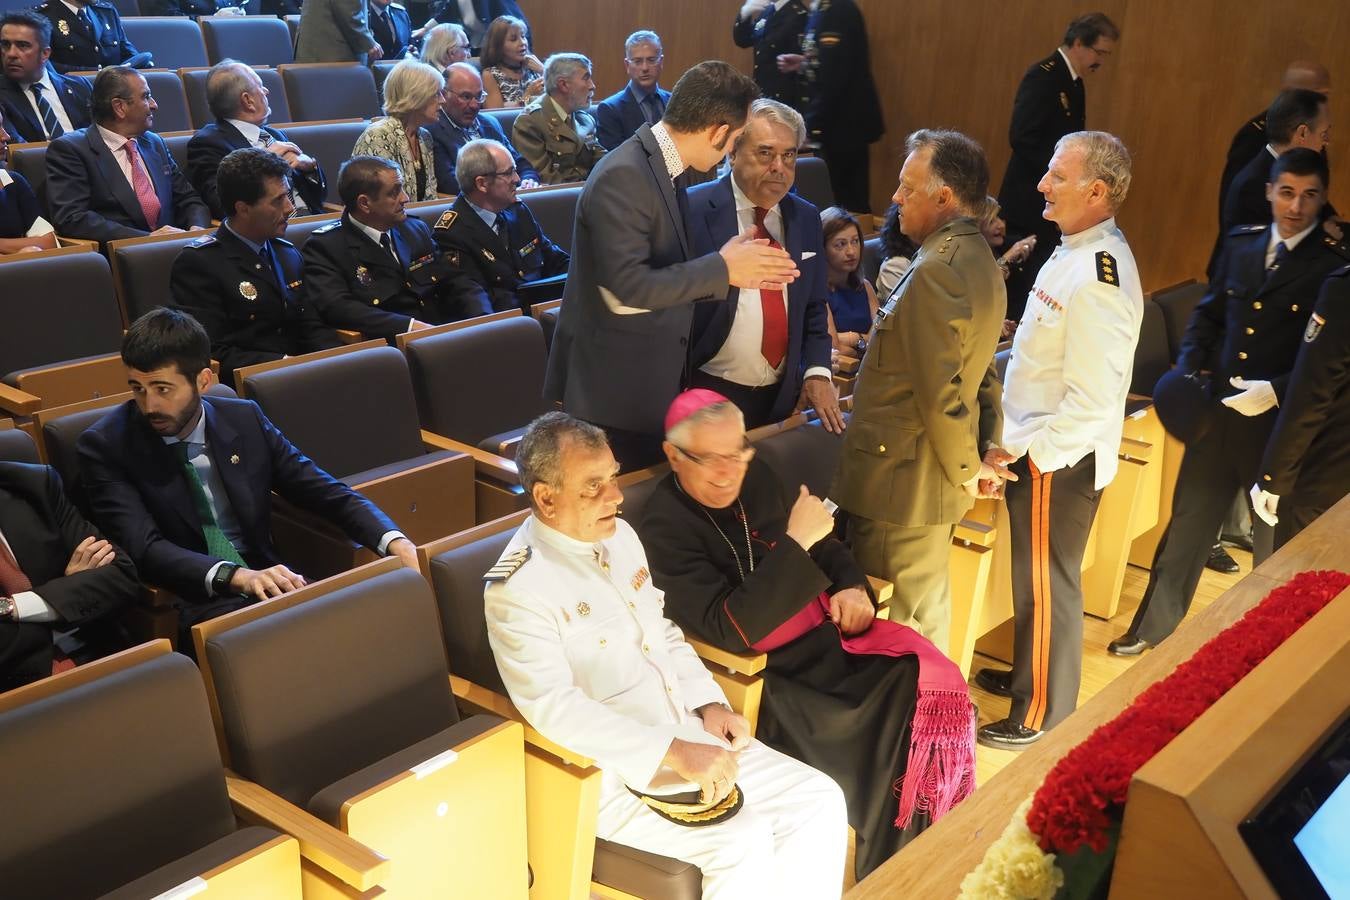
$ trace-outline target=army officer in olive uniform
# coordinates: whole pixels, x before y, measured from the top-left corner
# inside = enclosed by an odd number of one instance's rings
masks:
[[[555,184],[584,181],[606,150],[600,143],[597,135],[598,123],[587,109],[594,96],[591,62],[586,56],[574,53],[558,53],[549,57],[544,65],[545,92],[527,105],[514,122],[512,140],[519,152],[539,174],[540,183]]]
[[[76,13],[62,0],[47,0],[34,10],[52,21],[51,62],[60,74],[77,70],[94,70],[113,65],[125,65],[132,68],[146,68],[155,65],[150,53],[140,53],[127,38],[118,10],[107,0],[92,0],[86,3],[81,0],[71,0],[71,4],[79,8]]]
[[[474,298],[469,302],[483,314],[523,307],[516,290],[524,283],[547,279],[556,280],[556,292],[552,297],[542,291],[532,294],[532,303],[561,296],[570,256],[543,234],[531,211],[515,197],[520,178],[507,148],[495,140],[479,139],[463,145],[455,162],[461,191],[453,207],[434,227],[437,244],[445,253],[458,255],[461,269],[472,281]]]
[[[395,335],[464,318],[477,312],[474,285],[460,272],[458,253],[442,254],[437,250],[430,228],[419,219],[405,215],[407,196],[399,167],[385,158],[362,155],[344,162],[339,174],[339,194],[345,204],[342,219],[316,230],[304,246],[304,273],[308,295],[326,325],[362,332],[365,336],[392,339]]]
[[[1006,309],[1003,277],[971,214],[985,202],[989,170],[981,147],[958,132],[921,130],[910,136],[897,194],[904,234],[921,247],[913,263],[877,317],[854,392],[854,409],[830,495],[850,515],[849,532],[856,559],[867,572],[894,582],[891,619],[919,630],[944,652],[948,649],[950,606],[948,559],[954,526],[971,507],[982,483],[999,482],[1001,475],[981,457],[1001,436],[1000,386],[992,363]]]
[[[232,386],[236,368],[338,346],[341,342],[334,330],[323,325],[314,309],[306,305],[301,255],[291,243],[281,238],[294,207],[289,197],[288,166],[280,157],[255,147],[232,151],[222,160],[217,174],[222,208],[231,211],[214,235],[203,237],[185,247],[174,261],[169,288],[175,305],[198,319],[211,339],[211,356],[220,362],[220,381]]]

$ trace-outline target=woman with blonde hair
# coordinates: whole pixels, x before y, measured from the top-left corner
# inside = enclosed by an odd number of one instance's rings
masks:
[[[544,92],[543,63],[530,51],[528,29],[525,22],[512,16],[500,16],[491,23],[484,39],[480,59],[487,98],[483,108],[521,108]]]
[[[423,30],[425,34],[420,60],[441,71],[453,63],[469,61],[470,56],[470,45],[468,37],[462,26],[445,22]]]
[[[389,159],[400,168],[406,192],[414,201],[436,199],[437,191],[432,138],[426,127],[436,121],[443,97],[444,77],[436,68],[419,61],[403,60],[394,67],[385,80],[383,88],[385,117],[370,124],[357,140],[352,155],[373,155]]]

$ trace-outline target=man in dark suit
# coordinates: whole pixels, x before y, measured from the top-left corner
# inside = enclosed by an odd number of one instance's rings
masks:
[[[488,27],[492,21],[501,16],[510,16],[527,23],[525,30],[529,31],[528,22],[516,0],[433,0],[430,8],[433,20],[437,23],[459,24],[464,28],[473,50],[472,54],[477,57]]]
[[[630,80],[623,89],[600,102],[597,109],[597,136],[602,146],[612,151],[644,124],[653,125],[660,120],[671,94],[658,84],[663,66],[663,51],[659,36],[654,31],[642,30],[629,35],[625,43],[625,68]]]
[[[707,172],[717,165],[744,126],[750,105],[758,93],[752,81],[724,62],[709,61],[694,66],[678,81],[660,124],[640,127],[635,137],[604,157],[587,182],[578,203],[572,261],[548,365],[544,396],[574,415],[607,428],[615,458],[628,470],[660,461],[663,412],[687,384],[690,325],[696,300],[725,300],[729,286],[787,285],[800,275],[787,252],[755,241],[749,231],[735,236],[715,251],[696,257],[687,233],[687,199],[680,178],[688,167]]]
[[[1298,147],[1309,148],[1321,154],[1328,143],[1331,124],[1329,103],[1325,94],[1308,90],[1296,89],[1281,92],[1266,113],[1267,144],[1237,174],[1229,186],[1222,210],[1222,233],[1227,234],[1242,225],[1266,225],[1270,223],[1272,211],[1268,196],[1272,164],[1288,150]]]
[[[93,126],[62,135],[50,144],[46,152],[48,202],[59,234],[102,242],[209,226],[212,217],[160,137],[149,130],[157,107],[144,77],[134,70],[118,65],[100,71],[94,82],[92,98]]]
[[[266,125],[271,113],[268,90],[250,66],[233,60],[224,60],[212,67],[206,82],[208,105],[217,120],[198,129],[187,145],[187,171],[194,188],[218,220],[229,213],[221,204],[216,183],[216,174],[220,161],[233,150],[249,147],[259,147],[282,158],[289,166],[293,202],[301,214],[321,214],[327,212],[324,206],[327,188],[325,176],[317,161],[306,154],[281,131]]]
[[[801,112],[805,110],[808,101],[801,77],[796,69],[786,69],[780,66],[779,57],[801,54],[801,40],[805,32],[809,4],[803,0],[748,0],[741,8],[733,28],[733,41],[741,48],[753,48],[753,75],[764,97],[782,102]]]
[[[180,251],[171,270],[170,295],[175,305],[193,314],[211,338],[211,355],[220,362],[220,379],[233,385],[235,369],[288,356],[341,346],[336,332],[321,321],[304,288],[303,259],[297,249],[282,237],[294,208],[289,199],[286,164],[280,157],[254,147],[231,152],[221,163],[217,180],[222,203],[231,211],[216,232],[192,242]]]
[[[303,250],[306,291],[326,324],[392,340],[395,335],[479,314],[476,289],[460,271],[458,255],[439,253],[430,228],[418,218],[406,216],[407,195],[398,166],[382,157],[356,156],[343,164],[339,178],[339,192],[345,205],[342,218],[313,232]]]
[[[389,0],[370,0],[369,21],[372,34],[383,50],[382,60],[400,60],[408,53],[412,40],[412,24],[408,10],[400,3]]]
[[[460,61],[445,68],[446,81],[445,98],[436,122],[426,128],[432,134],[438,190],[458,195],[460,191],[455,169],[458,153],[467,142],[481,138],[494,140],[508,149],[521,181],[520,187],[529,189],[539,186],[539,175],[513,146],[495,117],[481,114],[482,103],[486,100],[481,74],[473,64]]]
[[[151,54],[139,52],[127,38],[118,10],[106,0],[51,0],[46,0],[34,9],[50,21],[53,35],[51,60],[58,72],[64,73],[76,70],[93,70],[120,65],[132,68],[149,68],[155,66]]]
[[[796,156],[806,134],[803,118],[789,106],[763,98],[752,103],[749,120],[732,151],[732,173],[715,182],[689,189],[690,231],[695,253],[711,252],[748,228],[784,247],[803,273],[786,291],[732,288],[725,303],[698,304],[693,314],[690,385],[718,392],[734,401],[744,415],[747,429],[787,418],[797,407],[815,407],[828,431],[842,432],[843,424],[831,370],[831,342],[827,319],[826,263],[818,208],[790,192],[794,180]]]
[[[1318,227],[1328,176],[1325,160],[1312,148],[1296,148],[1282,155],[1271,168],[1269,198],[1274,220],[1270,226],[1243,226],[1230,233],[1207,296],[1197,305],[1186,331],[1176,366],[1183,372],[1209,375],[1209,426],[1188,444],[1178,476],[1171,520],[1156,551],[1146,592],[1127,633],[1108,644],[1109,652],[1126,657],[1139,654],[1169,636],[1187,612],[1215,535],[1236,494],[1257,481],[1263,452],[1274,427],[1318,290],[1330,272],[1345,264],[1350,254]],[[1258,557],[1269,551],[1271,534],[1257,525],[1254,535]]]
[[[1008,284],[1008,296],[1023,296],[1029,290],[1041,266],[1059,244],[1058,226],[1042,217],[1045,202],[1037,187],[1047,169],[1058,140],[1065,135],[1085,130],[1085,96],[1083,76],[1095,73],[1112,52],[1121,35],[1116,25],[1102,12],[1079,16],[1068,25],[1061,46],[1048,57],[1034,64],[1026,71],[1017,90],[1009,130],[1012,152],[998,197],[1009,230],[1022,235],[1035,234],[1037,239],[1035,248],[1022,269],[1020,282]]]
[[[3,77],[0,81],[0,106],[12,137],[22,142],[48,141],[68,132],[90,125],[91,84],[85,77],[60,75],[49,63],[51,31],[50,21],[30,10],[8,12],[0,20],[0,59],[3,63]]]
[[[0,460],[0,693],[52,674],[54,628],[86,625],[103,619],[136,597],[139,587],[131,558],[111,545],[70,503],[54,468]]]
[[[192,624],[305,585],[305,578],[289,569],[278,556],[271,540],[271,496],[275,492],[299,507],[341,527],[354,542],[415,565],[415,548],[379,509],[319,468],[284,437],[251,401],[201,396],[212,382],[210,342],[200,324],[178,309],[158,308],[137,319],[125,335],[121,351],[134,398],[115,408],[81,436],[78,446],[82,478],[94,517],[133,558],[144,578],[171,591],[180,600],[180,633],[188,635]]]
[[[459,265],[471,283],[469,304],[479,315],[526,306],[516,294],[523,284],[549,279],[555,280],[557,293],[550,297],[537,288],[531,299],[535,302],[559,297],[569,264],[569,255],[545,235],[530,210],[516,198],[520,178],[504,145],[482,138],[468,143],[460,150],[457,168],[462,178],[460,193],[452,209],[443,215],[434,228],[435,239],[442,252],[456,256]]]

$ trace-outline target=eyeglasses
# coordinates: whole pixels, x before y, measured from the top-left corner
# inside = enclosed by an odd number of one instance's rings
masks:
[[[740,450],[732,454],[694,454],[684,448],[677,445],[673,445],[680,453],[696,465],[707,467],[722,466],[742,466],[747,464],[755,457],[756,449],[746,438]]]
[[[663,60],[663,54],[645,57],[634,57],[626,58],[626,62],[630,64],[639,66],[644,65],[655,65],[659,63]]]
[[[509,178],[514,176],[518,173],[515,165],[510,168],[500,172],[489,172],[487,177],[500,178]]]
[[[450,95],[458,98],[461,102],[466,103],[478,102],[480,104],[486,101],[488,95],[486,91],[482,91],[476,94],[469,92],[464,92],[454,93]]]

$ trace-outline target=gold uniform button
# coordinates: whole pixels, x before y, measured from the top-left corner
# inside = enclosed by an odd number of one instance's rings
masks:
[[[878,446],[878,452],[881,453],[885,453],[886,451],[886,446],[883,444]]]
[[[1262,302],[1258,300],[1258,301],[1253,302],[1253,309],[1258,311],[1262,309]]]
[[[1244,351],[1238,353],[1238,358],[1242,360],[1246,360],[1248,358],[1248,354]]]
[[[607,639],[603,638],[599,638],[599,645],[604,648],[607,644]]]
[[[650,649],[648,645],[644,644],[642,647],[642,651],[646,654],[650,654]]]
[[[1251,335],[1254,334],[1254,328],[1248,327],[1244,330],[1247,335]]]
[[[1293,304],[1291,307],[1291,311],[1295,313],[1299,311],[1299,307],[1298,304]]]
[[[375,298],[372,302],[373,305],[378,306],[381,302],[379,298]]]
[[[636,604],[629,600],[628,605],[631,609],[636,609]]]
[[[1272,476],[1268,475],[1263,475],[1263,480],[1268,482],[1272,480]]]

